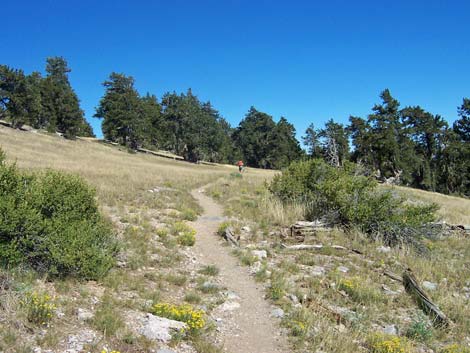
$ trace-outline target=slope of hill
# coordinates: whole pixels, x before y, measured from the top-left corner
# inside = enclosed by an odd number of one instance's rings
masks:
[[[131,154],[118,148],[89,141],[69,141],[53,136],[29,133],[0,127],[0,148],[21,168],[35,170],[51,168],[79,174],[96,188],[101,209],[113,223],[121,248],[116,266],[102,281],[49,280],[26,270],[0,270],[0,352],[61,352],[100,351],[143,352],[170,349],[175,352],[222,352],[225,343],[225,351],[240,352],[249,344],[254,353],[271,352],[275,349],[298,352],[468,352],[470,343],[468,307],[470,299],[468,274],[470,253],[470,238],[456,235],[425,241],[426,253],[419,254],[408,248],[387,248],[355,231],[345,232],[340,229],[326,229],[306,238],[304,244],[318,245],[309,250],[281,247],[292,245],[287,227],[303,217],[303,205],[284,206],[266,192],[265,184],[276,172],[250,169],[241,178],[232,166],[191,164],[143,154]],[[453,324],[447,328],[436,327],[406,292],[400,282],[383,275],[395,272],[399,277],[406,268],[411,268],[419,282]],[[470,200],[402,188],[397,189],[414,200],[436,202],[442,206],[440,216],[450,223],[469,223]],[[175,318],[175,311],[186,311],[187,316],[203,310],[204,328],[185,333],[176,331],[163,340],[148,333],[156,330],[151,313]],[[24,299],[31,291],[53,298],[52,320],[44,325],[32,323]],[[211,232],[219,225],[220,232],[230,225],[241,246],[232,251],[243,267],[236,266],[228,251]],[[224,218],[202,199],[202,208],[192,190],[202,191],[224,207]],[[249,323],[262,319],[270,333],[260,338],[258,330],[249,331]],[[193,309],[173,307],[172,316],[163,312],[166,304],[191,304]],[[259,311],[248,304],[261,303],[263,289],[268,303],[258,305]],[[292,348],[281,348],[287,335]],[[196,247],[190,246],[195,231]],[[257,297],[246,305],[251,295]]]

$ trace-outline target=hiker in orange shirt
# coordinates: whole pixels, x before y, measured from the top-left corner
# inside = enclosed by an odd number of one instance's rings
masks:
[[[244,169],[244,164],[242,160],[239,160],[237,163],[238,168],[239,166],[239,172],[242,173]]]

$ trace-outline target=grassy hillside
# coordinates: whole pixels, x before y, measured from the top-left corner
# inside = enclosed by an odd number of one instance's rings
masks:
[[[234,166],[198,165],[141,154],[131,154],[118,148],[89,141],[69,141],[53,136],[23,132],[0,127],[0,146],[20,168],[35,170],[51,168],[79,174],[96,188],[100,206],[113,223],[121,247],[117,266],[100,282],[79,282],[67,279],[53,282],[21,269],[0,272],[0,352],[29,352],[38,347],[58,352],[70,349],[72,340],[84,341],[82,349],[100,353],[104,347],[125,352],[142,352],[165,347],[141,337],[132,330],[154,303],[190,303],[208,313],[227,299],[216,267],[202,268],[192,261],[191,251],[181,240],[182,233],[191,233],[190,226],[200,210],[189,192],[194,188],[211,183],[208,193],[222,205],[242,246],[233,252],[265,288],[267,299],[284,310],[283,327],[290,337],[295,352],[469,352],[470,322],[468,312],[470,297],[468,273],[470,254],[470,239],[456,236],[426,241],[426,254],[419,254],[408,248],[386,248],[355,231],[345,232],[339,229],[321,232],[306,240],[307,244],[322,244],[322,249],[311,251],[295,251],[282,248],[279,243],[291,244],[284,236],[288,226],[303,217],[303,205],[284,206],[266,191],[265,184],[276,172],[250,169],[240,178]],[[436,328],[404,290],[402,284],[383,275],[384,271],[391,271],[399,275],[409,266],[419,280],[431,282],[430,297],[454,323],[447,329]],[[398,191],[413,200],[438,203],[441,207],[439,215],[449,223],[470,224],[470,200],[398,187]],[[182,337],[175,337],[168,345],[178,352],[220,352],[215,327],[209,325],[196,335],[182,341]],[[36,325],[29,320],[29,308],[22,304],[30,291],[51,297],[55,307],[49,325]],[[254,249],[266,251],[267,257],[260,260],[253,253]]]

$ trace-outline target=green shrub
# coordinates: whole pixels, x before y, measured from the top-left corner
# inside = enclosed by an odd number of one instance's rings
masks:
[[[185,220],[191,221],[195,221],[198,217],[197,212],[190,208],[185,208],[181,211],[180,215],[180,219]]]
[[[59,277],[68,276],[90,279],[96,279],[102,276],[113,266],[116,244],[113,239],[110,225],[101,217],[95,199],[95,192],[83,180],[76,176],[53,171],[33,174],[27,174],[18,170],[15,165],[7,165],[1,153],[0,158],[0,236],[0,265],[10,267],[24,263],[40,272]]]
[[[270,191],[285,202],[304,202],[307,206],[309,219],[322,218],[331,223],[338,224],[349,227],[356,227],[366,233],[376,236],[382,236],[389,244],[395,244],[402,241],[411,241],[422,236],[427,233],[423,226],[435,219],[436,205],[412,205],[406,204],[404,199],[394,195],[391,191],[380,190],[376,181],[371,178],[357,174],[355,165],[347,162],[342,168],[335,168],[320,160],[309,160],[292,163],[281,175],[276,175],[269,187]]]
[[[409,338],[414,339],[418,341],[425,342],[431,339],[433,335],[432,329],[432,325],[428,321],[424,314],[420,314],[414,319],[412,323],[408,328],[405,335]]]

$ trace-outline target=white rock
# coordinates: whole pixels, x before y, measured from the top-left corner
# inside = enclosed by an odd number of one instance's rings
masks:
[[[283,318],[284,316],[284,311],[280,308],[276,308],[271,311],[271,316],[277,318]]]
[[[382,328],[382,332],[389,335],[398,335],[398,329],[396,325],[387,325]]]
[[[185,323],[161,317],[156,316],[151,314],[147,314],[144,321],[143,325],[138,332],[147,338],[147,339],[155,341],[160,341],[166,343],[171,340],[171,332],[175,330],[180,331],[178,330],[186,329],[186,325]]]
[[[253,250],[252,252],[253,256],[257,257],[260,260],[267,258],[267,251],[265,250]]]
[[[236,300],[241,298],[236,294],[236,293],[232,291],[228,291],[226,294],[227,299],[232,300]]]
[[[423,281],[422,285],[423,287],[424,288],[428,290],[433,291],[437,289],[437,284],[432,282],[427,281]]]
[[[293,294],[288,294],[288,298],[292,301],[293,304],[298,304],[299,302],[299,300],[297,296]]]
[[[251,228],[248,226],[244,226],[240,228],[241,230],[242,231],[247,233],[251,232]]]
[[[262,266],[261,262],[260,261],[256,261],[250,268],[250,273],[254,275],[255,274],[259,272],[261,270]]]
[[[233,301],[228,301],[219,306],[219,308],[220,310],[225,312],[226,311],[232,311],[236,310],[240,308],[240,303]]]
[[[84,321],[92,319],[94,315],[93,313],[87,310],[80,308],[77,311],[77,316],[80,321]]]
[[[321,266],[313,266],[313,267],[310,272],[311,275],[314,276],[324,276],[325,272],[325,268]]]
[[[345,273],[349,272],[349,268],[344,266],[340,266],[336,269],[340,272]]]
[[[377,246],[377,251],[381,253],[389,253],[391,250],[392,249],[388,246],[379,246],[378,248]]]

